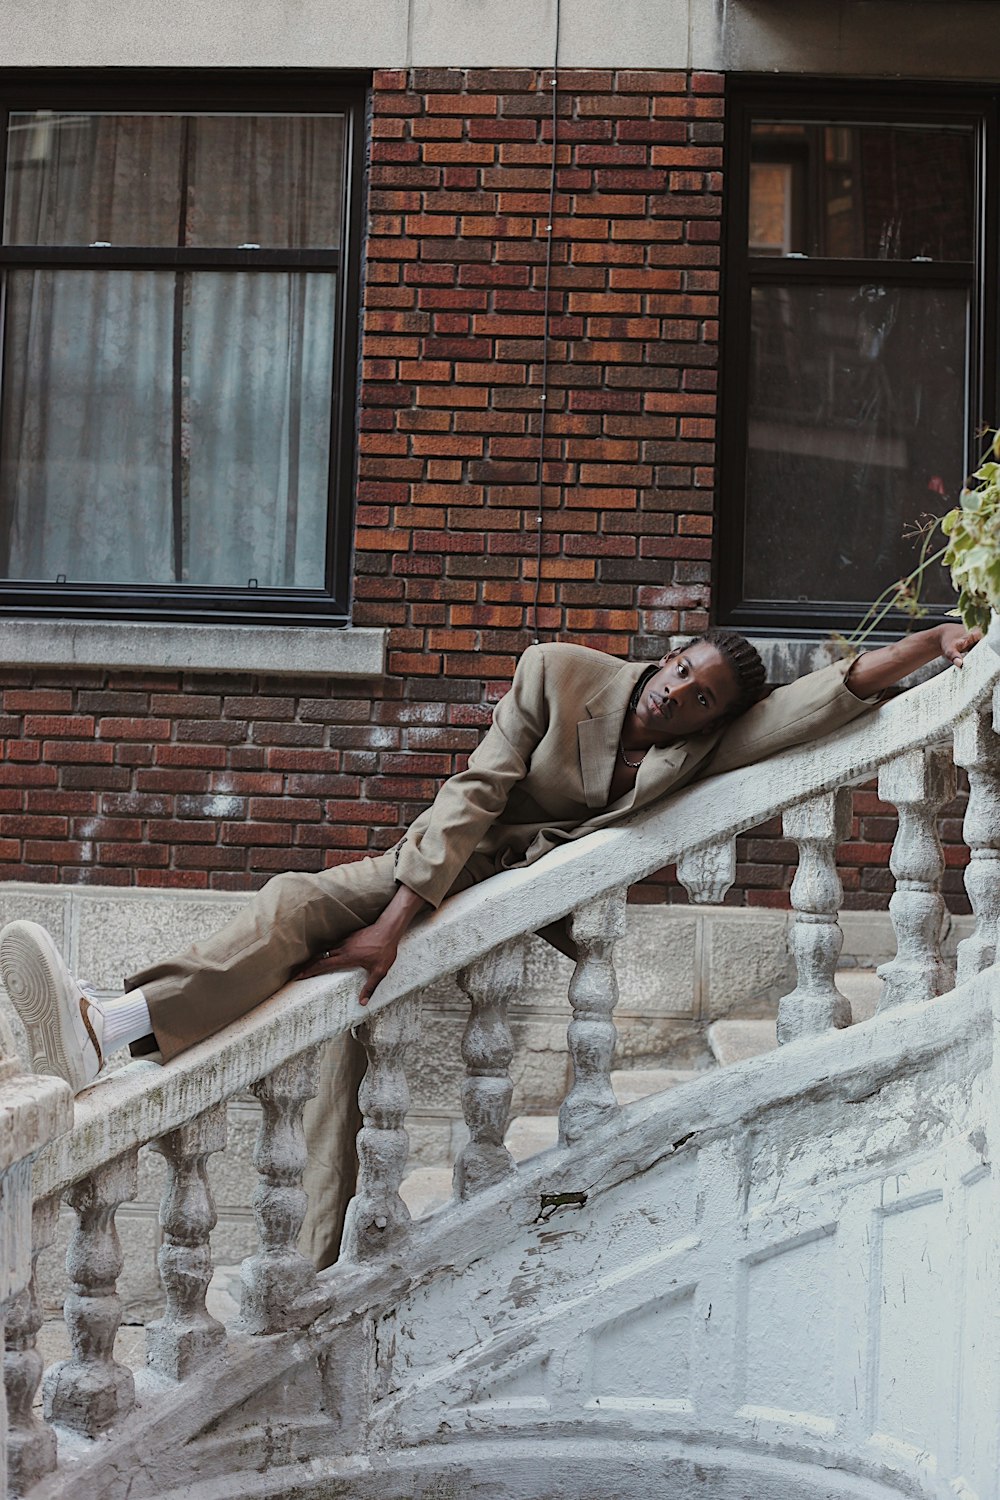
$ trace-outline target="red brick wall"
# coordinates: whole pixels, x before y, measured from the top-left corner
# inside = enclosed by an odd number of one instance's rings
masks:
[[[257,884],[279,868],[313,869],[390,845],[474,745],[533,630],[544,281],[551,139],[549,72],[418,70],[375,75],[360,422],[354,623],[391,627],[388,679],[367,683],[86,673],[4,674],[0,792],[0,878],[238,889]],[[673,632],[701,630],[708,618],[713,519],[723,102],[720,74],[560,72],[539,627],[543,638],[585,641],[621,655],[658,656]],[[858,797],[858,841],[843,851],[848,905],[884,905],[892,814],[867,793]],[[742,841],[735,902],[786,903],[790,849],[771,826]],[[642,900],[682,899],[668,870],[634,894]]]
[[[551,144],[549,73],[422,70],[376,74],[354,619],[394,626],[390,668],[400,673],[501,691],[533,629],[545,248]],[[617,653],[659,653],[671,631],[701,629],[707,621],[715,425],[723,99],[720,75],[563,71],[560,80],[540,625],[548,637],[585,640]]]

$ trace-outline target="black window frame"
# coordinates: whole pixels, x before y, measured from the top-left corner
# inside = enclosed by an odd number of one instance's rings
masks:
[[[48,70],[0,69],[0,124],[5,145],[0,165],[0,204],[4,201],[7,125],[10,111],[43,109],[103,112],[280,113],[343,113],[346,120],[341,245],[335,249],[253,250],[0,246],[0,381],[5,377],[2,288],[4,275],[10,269],[198,270],[329,271],[338,275],[337,318],[333,374],[325,581],[321,590],[176,584],[24,583],[0,578],[0,617],[246,624],[346,624],[350,618],[357,451],[361,284],[364,240],[366,142],[371,75],[313,70],[278,70],[70,69]]]
[[[779,601],[747,598],[743,585],[746,520],[746,480],[751,292],[755,285],[782,281],[805,285],[855,284],[876,280],[890,286],[964,287],[970,291],[970,320],[966,448],[967,468],[980,456],[982,428],[998,424],[997,280],[1000,269],[997,126],[1000,91],[985,87],[808,78],[778,78],[744,74],[727,77],[725,146],[718,464],[713,596],[717,621],[751,634],[817,637],[855,629],[868,601]],[[820,122],[970,124],[974,130],[977,217],[974,226],[974,258],[970,263],[751,256],[748,237],[751,121],[783,118]],[[898,634],[913,624],[909,616],[893,610],[886,616],[879,634]],[[947,604],[930,609],[927,623],[946,618]]]

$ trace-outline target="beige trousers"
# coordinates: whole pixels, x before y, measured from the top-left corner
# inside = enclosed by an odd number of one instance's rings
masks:
[[[224,1028],[282,987],[310,959],[376,919],[396,892],[393,851],[315,874],[290,872],[273,878],[221,930],[182,953],[126,978],[125,989],[143,988],[156,1038],[165,1061]],[[318,1095],[306,1106],[305,1125],[308,1160],[303,1182],[310,1201],[299,1244],[321,1270],[338,1256],[345,1209],[355,1189],[357,1166],[355,1139],[361,1124],[356,1095],[367,1064],[361,1044],[349,1032],[328,1044],[322,1055]],[[493,861],[475,854],[451,889],[456,892],[494,873]]]

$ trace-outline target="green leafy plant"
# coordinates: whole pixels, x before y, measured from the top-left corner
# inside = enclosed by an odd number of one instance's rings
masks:
[[[855,633],[839,643],[851,653],[856,652],[891,610],[901,610],[916,619],[928,614],[919,595],[928,570],[940,561],[949,571],[958,598],[956,608],[948,613],[960,618],[968,629],[988,627],[992,610],[1000,611],[1000,428],[991,434],[991,446],[971,478],[975,486],[963,489],[960,504],[941,518],[929,516],[916,526],[914,534],[923,537],[918,562],[912,572],[890,585],[874,602]],[[932,553],[929,548],[939,532],[949,540]]]

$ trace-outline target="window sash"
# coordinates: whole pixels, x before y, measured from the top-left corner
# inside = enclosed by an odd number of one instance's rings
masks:
[[[728,196],[724,237],[725,280],[721,351],[721,428],[718,481],[719,540],[715,576],[716,614],[720,621],[750,632],[779,634],[852,630],[861,612],[852,600],[755,599],[749,596],[744,584],[747,511],[748,422],[751,295],[755,287],[770,285],[860,285],[876,283],[889,287],[965,288],[970,297],[967,463],[979,457],[977,429],[998,419],[994,409],[997,380],[996,329],[997,315],[996,94],[972,89],[959,95],[930,85],[917,96],[911,86],[888,83],[842,87],[825,80],[767,80],[737,76],[731,80],[727,117],[725,178]],[[749,254],[748,239],[751,122],[757,119],[814,121],[972,125],[976,133],[977,257],[971,263],[844,259]],[[894,611],[885,620],[886,631],[905,629],[911,621]]]
[[[335,623],[349,619],[355,435],[360,255],[366,78],[287,73],[235,77],[231,75],[121,74],[111,86],[99,75],[79,72],[42,75],[0,69],[0,121],[5,127],[7,111],[48,108],[122,112],[181,111],[195,115],[226,114],[236,109],[252,114],[337,113],[345,122],[342,236],[340,245],[315,249],[0,245],[0,271],[75,269],[105,273],[138,272],[332,273],[337,284],[333,353],[331,444],[327,484],[326,556],[323,586],[307,588],[215,585],[54,581],[44,584],[0,580],[0,615],[134,618],[170,621]],[[12,378],[5,360],[0,378]]]

